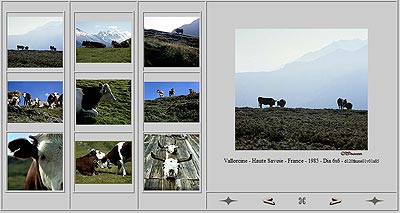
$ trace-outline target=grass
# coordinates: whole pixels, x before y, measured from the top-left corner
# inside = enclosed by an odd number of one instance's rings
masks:
[[[89,113],[85,113],[77,115],[77,124],[85,124],[108,125],[127,125],[131,124],[131,105],[132,103],[131,80],[76,80],[76,88],[87,86],[97,86],[101,83],[108,83],[116,100],[116,101],[112,103],[106,102],[100,102],[96,108],[99,114],[97,117]]]
[[[63,110],[61,107],[57,107],[53,109],[48,109],[50,108],[44,107],[40,108],[36,107],[33,108],[29,106],[8,106],[8,123],[62,123],[63,121]]]
[[[63,67],[63,51],[37,50],[8,50],[8,68],[59,68]]]
[[[199,93],[192,95],[186,95],[158,98],[154,100],[144,100],[144,121],[147,122],[199,122]]]
[[[75,184],[132,184],[132,160],[131,160],[125,164],[126,166],[127,175],[124,178],[122,175],[122,169],[120,170],[118,175],[116,174],[118,169],[117,165],[113,165],[111,169],[106,168],[102,169],[100,167],[95,170],[98,171],[98,175],[90,176],[86,176],[81,174],[77,172],[75,174]],[[84,155],[88,154],[90,149],[94,148],[99,150],[107,154],[119,141],[77,141],[75,144],[75,159]]]
[[[110,48],[112,47],[104,48],[87,48],[81,47],[83,48],[76,48],[76,63],[131,63],[131,48]]]
[[[154,30],[145,30],[144,43],[144,66],[147,67],[199,67],[199,37],[192,36],[188,35],[179,35],[172,33],[163,32]]]
[[[32,161],[31,159],[25,160],[20,160],[10,156],[8,156],[8,181],[7,179],[8,184],[7,186],[8,190],[25,190],[24,185],[25,180],[27,172],[30,166]]]
[[[368,150],[368,111],[364,110],[337,110],[329,109],[277,108],[260,109],[254,108],[236,108],[235,113],[235,130],[236,150]]]

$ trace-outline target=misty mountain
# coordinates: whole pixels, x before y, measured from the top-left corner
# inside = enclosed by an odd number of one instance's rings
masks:
[[[53,45],[59,50],[63,50],[63,22],[50,22],[35,29],[25,34],[21,35],[9,35],[8,38],[7,49],[16,49],[16,46],[19,45],[29,46],[29,50],[49,50],[49,47]]]
[[[197,19],[192,22],[193,23],[183,25],[180,27],[179,28],[183,29],[184,34],[189,35],[195,36],[199,36],[199,20],[201,19]]]
[[[313,57],[320,55],[322,56],[311,61],[297,61],[286,65],[281,69],[276,71],[268,72],[236,73],[236,87],[235,106],[241,106],[258,107],[257,96],[270,97],[277,99],[284,98],[287,102],[287,107],[312,108],[337,108],[336,101],[338,97],[344,98],[353,103],[353,109],[368,109],[368,45],[365,45],[358,49],[346,48],[347,50],[341,48],[327,47],[321,49],[321,52],[313,52]],[[326,53],[328,49],[336,49],[329,53]],[[337,45],[334,42],[330,45]]]
[[[111,42],[114,40],[118,42],[121,42],[130,38],[131,38],[131,34],[128,32],[123,32],[117,29],[110,29],[106,31],[101,31],[96,34],[91,34],[84,31],[78,28],[76,28],[76,45],[77,47],[81,47],[82,41],[93,41],[103,43],[107,45],[105,46],[111,46]]]

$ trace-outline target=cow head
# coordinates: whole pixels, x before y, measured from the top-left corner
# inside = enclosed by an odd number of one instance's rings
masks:
[[[35,173],[39,173],[44,186],[48,189],[55,190],[63,190],[63,138],[62,134],[47,134],[42,133],[35,135],[30,135],[31,142],[27,139],[23,138],[12,140],[14,141],[9,142],[8,147],[13,154],[13,156],[22,159],[32,158],[34,162],[38,163],[38,171],[34,171]],[[29,178],[27,175],[27,179]]]
[[[161,142],[159,140],[158,143],[159,148],[165,149],[168,153],[172,154],[176,154],[177,152],[178,145],[177,147],[176,143],[176,138],[174,144],[168,144],[163,146],[159,143]]]
[[[116,100],[116,99],[113,94],[109,85],[107,84],[101,84],[100,82],[99,86],[101,87],[100,93],[102,94],[101,100],[100,98],[100,101],[111,102],[115,102]]]
[[[151,153],[151,157],[156,160],[162,161],[163,163],[163,169],[164,177],[165,179],[169,178],[170,179],[174,179],[178,176],[178,172],[180,167],[180,163],[184,162],[189,161],[192,159],[192,154],[190,154],[188,158],[184,159],[165,158],[165,159],[158,157],[152,152]]]

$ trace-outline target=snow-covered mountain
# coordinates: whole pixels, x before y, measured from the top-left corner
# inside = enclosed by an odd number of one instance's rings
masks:
[[[10,49],[16,49],[16,46],[19,45],[29,46],[29,50],[49,50],[49,46],[55,46],[59,50],[63,50],[63,28],[64,26],[62,22],[50,22],[43,25],[25,34],[21,35],[8,35],[7,48]]]
[[[287,102],[287,107],[316,108],[337,108],[336,101],[338,97],[344,98],[353,103],[353,109],[368,109],[368,46],[367,41],[360,42],[361,40],[351,40],[335,42],[317,51],[307,54],[306,60],[301,60],[287,64],[282,68],[278,70],[269,72],[250,72],[236,73],[235,78],[235,87],[236,92],[235,97],[236,106],[242,107],[244,106],[257,107],[257,96],[272,97],[276,99],[284,98]]]
[[[131,38],[131,33],[129,32],[123,32],[117,29],[110,29],[106,31],[101,31],[96,34],[92,34],[88,33],[81,29],[77,28],[76,29],[76,45],[77,47],[81,47],[82,41],[93,41],[103,43],[107,45],[105,46],[111,46],[111,43],[114,39],[114,41],[121,42],[130,38]]]

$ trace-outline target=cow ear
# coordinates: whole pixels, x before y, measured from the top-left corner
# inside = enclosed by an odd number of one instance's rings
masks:
[[[9,141],[8,147],[13,154],[14,157],[23,159],[32,158],[30,157],[37,158],[38,156],[38,152],[37,147],[30,143],[27,139],[21,138],[20,139],[16,139],[10,142]]]

